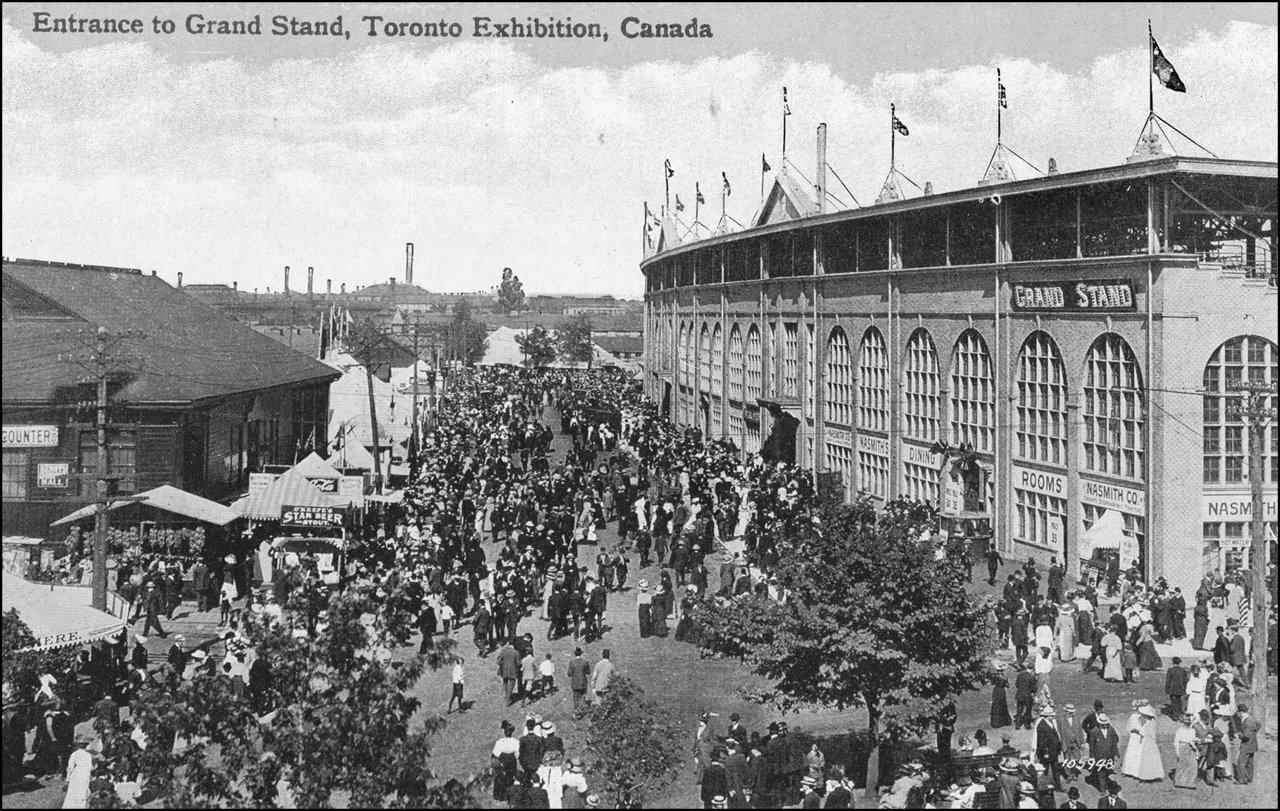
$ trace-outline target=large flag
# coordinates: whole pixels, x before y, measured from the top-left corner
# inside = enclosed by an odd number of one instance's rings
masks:
[[[1176,70],[1165,56],[1153,36],[1149,34],[1150,45],[1152,57],[1152,70],[1163,86],[1175,92],[1186,92],[1186,88]]]
[[[664,164],[665,169],[667,178],[673,177],[675,173],[671,166],[671,163],[669,159],[667,159]]]
[[[892,126],[896,131],[905,136],[909,136],[909,131],[907,127],[895,114],[892,119]]]
[[[784,116],[789,116],[791,113],[788,102],[787,97],[787,90],[785,86],[783,88],[783,112]]]
[[[675,200],[676,204],[675,207],[678,212],[684,210],[684,205],[676,193]]]
[[[699,204],[705,204],[705,199],[702,193],[701,193],[699,184],[696,181],[695,186],[696,202]]]
[[[1006,88],[1002,83],[998,81],[998,99],[1000,107],[1007,109],[1007,103]]]
[[[762,152],[762,173],[768,173],[771,169],[771,168]]]
[[[723,188],[724,194],[728,197],[731,193],[731,187],[726,174],[722,171]]]

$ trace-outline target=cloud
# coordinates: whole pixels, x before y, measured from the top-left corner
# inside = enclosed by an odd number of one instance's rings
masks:
[[[400,275],[404,241],[418,244],[418,282],[438,290],[473,290],[495,285],[504,266],[516,268],[528,290],[639,293],[641,202],[662,203],[664,158],[677,169],[672,188],[688,203],[699,180],[712,209],[718,209],[719,173],[725,171],[734,185],[729,212],[745,222],[758,203],[760,152],[780,168],[781,85],[789,88],[788,153],[797,170],[812,177],[814,127],[829,124],[829,160],[864,205],[874,200],[888,167],[888,103],[893,100],[912,134],[898,142],[898,165],[919,184],[931,180],[938,191],[971,186],[980,176],[994,143],[994,63],[918,72],[886,71],[854,87],[824,64],[750,52],[689,63],[647,62],[623,69],[549,68],[510,46],[468,41],[428,50],[402,43],[366,47],[332,59],[174,61],[145,44],[113,44],[58,54],[42,50],[6,23],[3,35],[3,217],[5,254],[153,268],[197,282],[238,280],[242,288],[277,286],[282,265],[316,266],[317,276],[356,286]],[[1024,59],[1000,63],[1009,95],[1005,142],[1042,168],[1050,155],[1067,171],[1120,163],[1131,149],[1146,110],[1146,52],[1139,48],[1104,56],[1074,72]],[[1276,160],[1277,28],[1233,22],[1185,41],[1161,43],[1190,89],[1184,96],[1157,88],[1157,110],[1223,157]]]

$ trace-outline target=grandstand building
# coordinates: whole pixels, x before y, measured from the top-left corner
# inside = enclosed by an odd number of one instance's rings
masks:
[[[1276,163],[1142,154],[1119,166],[1013,181],[989,177],[973,189],[884,201],[862,209],[826,210],[824,131],[820,127],[816,184],[807,186],[785,172],[777,177],[749,228],[681,244],[669,219],[645,243],[645,387],[675,422],[733,441],[746,453],[795,460],[839,480],[848,499],[861,492],[882,500],[901,495],[931,501],[945,516],[987,520],[1005,557],[1066,560],[1071,566],[1107,546],[1139,561],[1143,572],[1193,592],[1203,571],[1249,565],[1248,430],[1230,408],[1239,401],[1233,382],[1277,380]],[[1278,429],[1273,421],[1264,450],[1265,518],[1275,539]]]

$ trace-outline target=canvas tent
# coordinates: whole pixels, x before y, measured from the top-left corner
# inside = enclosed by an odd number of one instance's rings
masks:
[[[6,571],[3,575],[3,611],[15,609],[37,639],[36,645],[26,650],[45,650],[84,644],[115,635],[125,627],[125,620],[91,607],[92,589],[72,586],[54,586],[32,583]]]
[[[163,485],[128,499],[113,502],[107,507],[110,512],[154,510],[217,526],[225,526],[238,518],[239,514],[229,507],[168,485]],[[87,505],[53,522],[52,527],[95,516],[95,505]]]

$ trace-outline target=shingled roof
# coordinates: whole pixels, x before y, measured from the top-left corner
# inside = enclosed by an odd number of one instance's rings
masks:
[[[44,403],[62,399],[60,390],[85,378],[85,369],[70,356],[86,357],[97,326],[118,333],[135,330],[141,337],[127,337],[112,347],[121,368],[121,387],[112,397],[135,403],[180,404],[298,383],[323,383],[340,377],[336,370],[280,344],[153,276],[133,270],[16,259],[3,261],[3,297],[6,305],[3,327],[3,400],[7,403]]]

